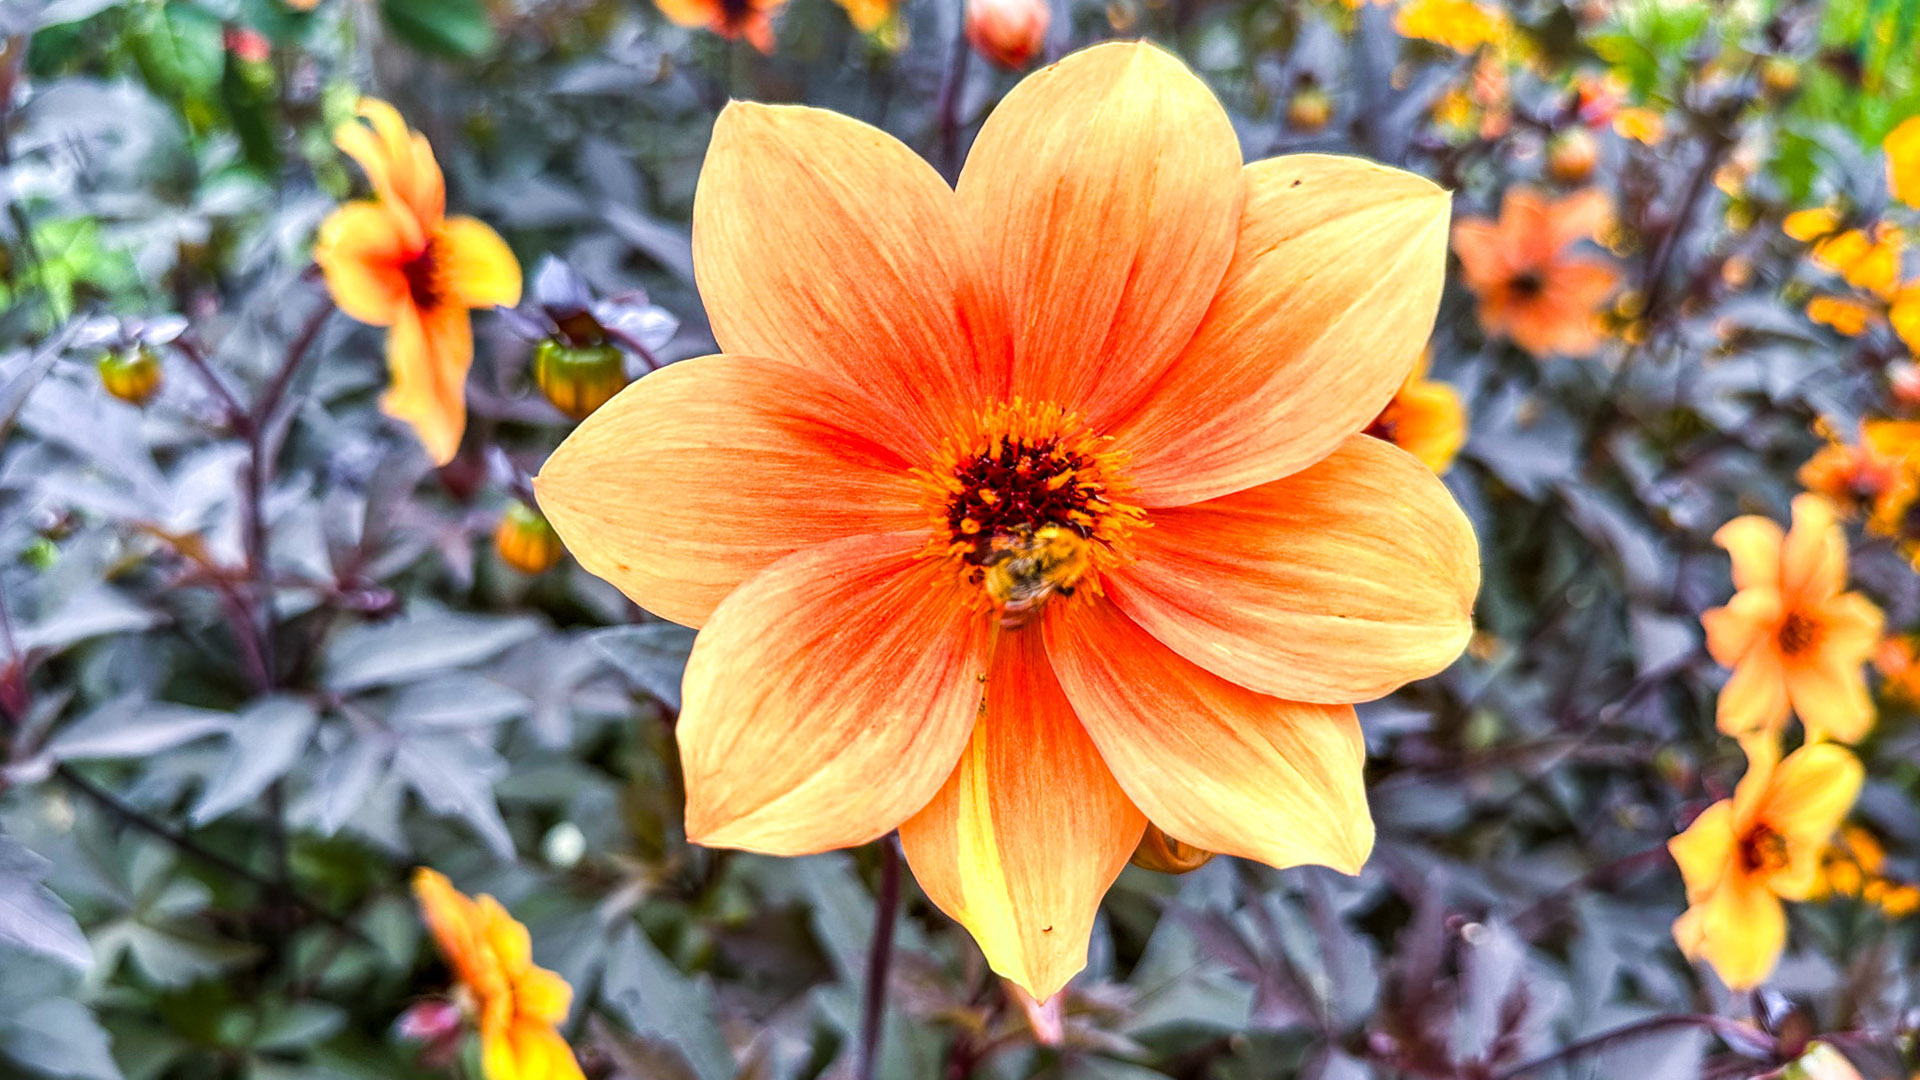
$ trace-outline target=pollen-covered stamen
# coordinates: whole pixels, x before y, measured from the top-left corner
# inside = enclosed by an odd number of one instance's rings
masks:
[[[985,598],[1003,611],[1003,619],[1018,620],[1053,595],[1070,595],[1083,584],[1098,589],[1098,572],[1128,558],[1127,533],[1144,524],[1141,509],[1127,503],[1122,456],[1110,448],[1109,440],[1090,432],[1077,416],[1051,404],[1033,404],[1017,399],[983,412],[971,431],[946,443],[934,468],[922,472],[937,530],[930,552],[953,558],[968,581],[981,586]]]
[[[410,297],[415,307],[423,310],[433,308],[439,305],[445,294],[437,242],[430,239],[420,253],[401,265],[401,272],[408,288]]]

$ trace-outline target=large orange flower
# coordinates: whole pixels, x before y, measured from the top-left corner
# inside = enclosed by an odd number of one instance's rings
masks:
[[[1865,683],[1864,666],[1880,644],[1883,618],[1879,609],[1860,593],[1845,592],[1848,547],[1832,505],[1819,495],[1803,494],[1792,501],[1793,527],[1787,535],[1769,518],[1745,515],[1722,526],[1713,539],[1730,553],[1735,594],[1727,605],[1702,614],[1709,651],[1717,662],[1733,670],[1718,699],[1719,730],[1740,739],[1775,738],[1791,713],[1797,713],[1811,738],[1830,738],[1853,744],[1871,728],[1875,711]]]
[[[671,21],[682,26],[707,29],[727,39],[745,39],[762,53],[771,53],[775,42],[770,16],[784,5],[785,0],[655,0],[656,6]]]
[[[1498,220],[1467,218],[1454,225],[1453,242],[1467,284],[1478,297],[1480,322],[1489,334],[1504,335],[1533,355],[1592,353],[1602,339],[1596,309],[1618,286],[1618,273],[1609,262],[1572,251],[1578,242],[1593,238],[1612,216],[1606,194],[1590,189],[1552,202],[1531,189],[1517,187],[1507,190]]]
[[[1826,846],[1858,795],[1864,777],[1860,763],[1844,748],[1828,743],[1807,745],[1777,763],[1778,747],[1768,742],[1754,746],[1747,775],[1738,783],[1733,798],[1713,804],[1667,845],[1684,878],[1689,908],[1672,927],[1677,943],[1690,959],[1706,959],[1731,989],[1748,989],[1768,977],[1786,943],[1787,925],[1782,900],[1805,900],[1816,891]]]
[[[375,199],[347,203],[332,213],[320,226],[314,254],[339,309],[363,323],[389,328],[388,357],[392,386],[381,402],[385,412],[412,425],[436,464],[445,464],[456,454],[465,426],[465,381],[473,357],[469,309],[518,303],[521,286],[520,266],[500,236],[476,218],[444,215],[445,191],[442,174],[425,137],[409,130],[397,111],[382,101],[362,99],[359,118],[335,131],[335,144],[360,164],[374,189]]]
[[[932,899],[973,931],[994,968],[1045,1000],[1083,965],[1096,906],[1151,820],[1180,842],[1283,866],[1316,862],[1355,872],[1373,843],[1362,778],[1363,742],[1351,705],[1444,668],[1466,644],[1479,567],[1471,527],[1433,474],[1407,453],[1359,433],[1395,393],[1428,334],[1443,280],[1448,195],[1420,177],[1353,159],[1305,154],[1243,166],[1230,120],[1206,88],[1170,54],[1142,43],[1087,49],[1022,81],[984,124],[955,191],[903,144],[868,126],[824,110],[734,104],[719,117],[695,198],[693,240],[698,283],[724,354],[670,365],[629,387],[576,429],[535,481],[541,504],[579,561],[658,615],[701,628],[687,672],[678,731],[688,786],[687,834],[698,843],[791,855],[866,843],[898,827],[909,864]]]
[[[566,1020],[572,997],[571,987],[555,973],[532,964],[529,934],[492,896],[467,897],[436,871],[419,867],[413,878],[413,890],[437,947],[456,977],[458,999],[477,1024],[481,1036],[482,1068],[487,1080],[583,1080],[583,1074],[569,1045],[556,1027]]]

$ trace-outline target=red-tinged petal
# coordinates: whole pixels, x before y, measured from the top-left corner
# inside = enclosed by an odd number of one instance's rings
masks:
[[[313,254],[336,305],[351,318],[373,326],[391,326],[410,291],[401,267],[418,252],[409,249],[391,214],[377,204],[363,201],[347,203],[330,214],[319,227]]]
[[[726,597],[698,636],[683,682],[683,708],[677,727],[687,788],[686,828],[693,842],[788,856],[865,844],[895,827],[933,798],[962,754],[979,705],[994,631],[991,616],[971,608],[958,576],[941,560],[924,558],[924,533],[846,538],[812,547],[777,562]]]
[[[1738,739],[1759,732],[1776,732],[1784,725],[1790,710],[1785,670],[1777,647],[1768,646],[1749,650],[1739,661],[1721,690],[1717,704],[1717,727],[1723,733]]]
[[[411,425],[436,466],[447,464],[457,453],[464,431],[466,412],[464,394],[466,377],[472,361],[472,342],[468,311],[455,305],[420,310],[409,301],[400,305],[388,338],[388,358],[391,386],[380,402],[384,412]]]
[[[1230,493],[1283,477],[1320,460],[1378,416],[1407,376],[1429,335],[1444,279],[1449,195],[1422,177],[1355,159],[1321,155],[1298,155],[1257,162],[1245,168],[1248,193],[1235,255],[1212,306],[1184,354],[1141,407],[1112,430],[1117,445],[1132,455],[1131,476],[1145,506],[1178,506]]]
[[[471,217],[457,216],[446,219],[439,236],[436,257],[440,260],[438,269],[454,300],[468,308],[511,306],[519,303],[522,281],[520,266],[503,239],[487,224]]]
[[[1138,560],[1105,576],[1105,591],[1130,618],[1186,659],[1247,688],[1291,700],[1340,704],[1372,699],[1446,667],[1463,649],[1471,632],[1471,610],[1479,582],[1479,560],[1472,528],[1441,482],[1415,458],[1377,439],[1354,435],[1326,460],[1284,479],[1203,503],[1153,513],[1150,528],[1135,533]]]
[[[1756,586],[1781,587],[1781,554],[1785,536],[1779,525],[1770,519],[1755,515],[1736,517],[1714,533],[1713,541],[1731,556],[1733,585],[1738,590],[1745,590]]]
[[[409,129],[399,112],[386,102],[363,97],[357,109],[358,120],[341,125],[333,134],[335,145],[361,166],[380,200],[404,209],[403,217],[429,232],[444,215],[445,191],[443,176],[426,137]]]
[[[1085,965],[1092,925],[1101,898],[1126,863],[1144,831],[1145,820],[1117,784],[1056,683],[1038,633],[1030,630],[1003,636],[987,685],[985,702],[960,761],[932,801],[899,828],[903,849],[917,880],[937,906],[964,925],[975,938],[994,970],[1045,1002]]]
[[[1708,650],[1718,664],[1732,668],[1757,644],[1777,634],[1783,614],[1782,600],[1777,589],[1767,586],[1754,586],[1736,593],[1726,606],[1707,610],[1702,616]]]
[[[1477,293],[1504,286],[1518,271],[1511,259],[1498,222],[1485,218],[1466,218],[1455,223],[1452,229],[1452,245],[1461,263],[1463,279]]]
[[[1108,602],[1097,600],[1056,604],[1044,624],[1049,658],[1070,703],[1129,798],[1165,833],[1206,850],[1251,858],[1280,868],[1311,863],[1357,874],[1371,850],[1374,833],[1362,775],[1366,750],[1352,706],[1300,704],[1258,694],[1208,672],[1166,648]]]
[[[1002,398],[1006,389],[1004,323],[983,284],[977,236],[962,226],[958,198],[930,166],[893,137],[873,127],[824,110],[734,103],[717,120],[693,206],[693,244],[698,283],[716,338],[726,352],[774,357],[832,374],[875,400],[873,437],[902,452],[930,452],[982,407]]]
[[[1729,873],[1737,856],[1738,840],[1733,825],[1733,803],[1729,800],[1721,800],[1708,807],[1681,833],[1668,842],[1668,850],[1680,869],[1689,903],[1698,903],[1718,889]]]
[[[744,581],[786,556],[824,541],[917,528],[928,521],[906,464],[869,439],[878,422],[865,398],[810,370],[781,362],[729,355],[680,361],[642,378],[587,417],[549,458],[534,484],[542,510],[581,565],[617,586],[642,607],[672,621],[699,627],[722,600]]]
[[[985,237],[988,264],[998,284],[1013,337],[1013,395],[1075,409],[1097,430],[1103,430],[1165,373],[1201,321],[1231,259],[1244,190],[1238,141],[1225,113],[1206,86],[1169,53],[1147,43],[1109,43],[1086,49],[1027,77],[997,105],[973,145],[957,187],[971,228]]]

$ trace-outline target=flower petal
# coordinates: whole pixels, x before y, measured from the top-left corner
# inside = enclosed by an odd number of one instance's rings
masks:
[[[1088,48],[1027,77],[1004,98],[981,128],[957,186],[970,226],[983,235],[1012,331],[1013,395],[1077,410],[1097,430],[1103,430],[1167,370],[1200,323],[1229,263],[1244,190],[1238,141],[1226,114],[1206,86],[1172,55],[1147,43],[1111,43]]]
[[[1785,670],[1777,648],[1768,646],[1750,649],[1733,668],[1732,673],[1721,689],[1716,706],[1717,730],[1740,739],[1758,732],[1777,732],[1785,723],[1790,711]]]
[[[1132,454],[1131,474],[1146,506],[1184,505],[1278,479],[1325,457],[1379,414],[1412,369],[1431,330],[1444,279],[1449,194],[1421,177],[1359,160],[1325,155],[1297,155],[1257,162],[1245,168],[1248,195],[1233,261],[1206,318],[1178,363],[1140,408],[1113,431],[1117,444]]]
[[[359,201],[343,204],[320,224],[313,252],[335,304],[352,319],[374,326],[391,326],[410,292],[401,268],[410,256],[405,240],[388,211],[373,202]]]
[[[1765,641],[1778,632],[1782,617],[1782,600],[1777,589],[1767,586],[1754,586],[1735,593],[1726,606],[1708,610],[1701,615],[1709,653],[1722,666],[1732,668],[1758,643]]]
[[[1682,918],[1692,920],[1694,944],[1688,955],[1709,962],[1727,986],[1736,991],[1750,989],[1766,979],[1785,947],[1787,927],[1784,908],[1777,897],[1756,881],[1732,875],[1713,894]],[[1680,936],[1680,926],[1676,924],[1676,937]]]
[[[928,520],[906,465],[861,433],[873,429],[871,408],[853,392],[810,370],[783,362],[715,355],[672,364],[639,380],[587,417],[550,457],[534,483],[541,508],[583,567],[614,584],[642,607],[672,621],[699,627],[732,589],[792,552],[829,540],[916,528]]]
[[[456,455],[465,429],[465,381],[472,362],[472,339],[468,311],[451,305],[422,310],[409,301],[400,304],[388,338],[388,362],[391,384],[380,404],[385,413],[411,425],[436,466],[443,466]]]
[[[384,101],[363,97],[357,108],[357,120],[340,125],[333,133],[334,144],[361,166],[379,200],[404,209],[401,225],[417,224],[423,230],[440,221],[444,213],[445,191],[443,176],[426,137],[410,129],[396,109]]]
[[[1803,845],[1823,849],[1855,802],[1863,784],[1864,772],[1860,761],[1844,747],[1831,743],[1817,743],[1804,746],[1780,761],[1755,812],[1759,819],[1789,840],[1789,847]]]
[[[481,1044],[481,1073],[489,1080],[582,1080],[584,1074],[564,1037],[551,1026],[529,1017],[517,1016],[503,1024],[483,1025]]]
[[[1697,903],[1716,889],[1726,877],[1736,854],[1737,842],[1734,832],[1732,801],[1723,799],[1709,806],[1687,828],[1668,842],[1668,850],[1680,869],[1689,903]]]
[[[1856,660],[1851,663],[1834,658],[1819,657],[1802,664],[1789,664],[1785,670],[1786,693],[1807,731],[1810,739],[1825,738],[1848,744],[1856,743],[1870,731],[1875,719],[1875,710],[1861,662]]]
[[[1357,874],[1371,850],[1374,832],[1362,777],[1366,749],[1352,706],[1301,704],[1259,694],[1229,682],[1176,655],[1107,602],[1059,603],[1044,623],[1048,654],[1068,700],[1129,798],[1165,833],[1206,850],[1250,858],[1281,868],[1311,863]]]
[[[1137,533],[1138,562],[1107,574],[1103,586],[1122,611],[1181,656],[1249,689],[1296,701],[1347,703],[1375,698],[1445,667],[1462,651],[1471,632],[1471,609],[1479,583],[1479,561],[1472,527],[1439,480],[1417,460],[1382,441],[1356,434],[1322,462],[1286,478],[1203,503],[1153,513],[1150,528]]]
[[[1101,898],[1126,863],[1144,831],[1145,819],[1120,789],[1056,683],[1037,632],[1027,631],[1003,636],[986,689],[985,703],[960,761],[932,801],[899,828],[903,851],[927,896],[974,935],[993,969],[1045,1002],[1085,965],[1092,924]]]
[[[698,283],[716,338],[726,352],[768,356],[820,369],[874,398],[876,437],[899,451],[933,450],[963,421],[1005,393],[1004,321],[996,315],[983,282],[976,239],[961,224],[959,200],[932,168],[899,141],[878,129],[825,110],[734,103],[717,120],[693,206],[693,244]]]
[[[440,270],[455,301],[468,308],[511,306],[519,302],[522,285],[521,268],[507,244],[490,226],[472,217],[456,216],[446,219],[438,238],[440,246],[436,251]]]
[[[1847,543],[1833,504],[1817,494],[1805,493],[1795,497],[1792,504],[1793,525],[1786,537],[1781,554],[1781,590],[1790,601],[1808,602],[1832,597],[1844,588],[1846,576]]]
[[[1732,563],[1732,580],[1737,591],[1763,585],[1778,588],[1781,584],[1780,571],[1784,534],[1780,526],[1769,518],[1756,515],[1747,515],[1731,520],[1714,533],[1713,542],[1729,552]]]
[[[690,841],[789,856],[867,843],[897,826],[935,795],[965,748],[979,705],[995,623],[969,604],[958,576],[940,560],[923,558],[925,534],[893,534],[833,540],[786,557],[745,583],[718,607],[698,637],[683,682],[684,705],[677,727],[687,788],[686,825]]]

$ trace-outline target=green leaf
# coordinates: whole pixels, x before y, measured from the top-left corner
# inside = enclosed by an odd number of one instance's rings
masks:
[[[473,59],[483,56],[492,49],[496,37],[482,0],[382,0],[380,10],[389,29],[398,37],[423,50],[462,59]]]

